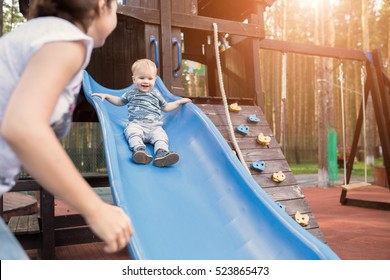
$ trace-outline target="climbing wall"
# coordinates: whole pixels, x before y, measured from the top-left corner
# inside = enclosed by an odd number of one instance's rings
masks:
[[[302,193],[282,151],[279,144],[275,139],[262,111],[260,107],[256,106],[244,106],[238,105],[238,109],[230,108],[230,114],[236,139],[248,168],[256,181],[271,198],[276,202],[295,220],[317,238],[326,243],[326,241],[312,212]],[[229,128],[223,105],[201,104],[196,104],[213,122],[227,141],[231,148],[234,150],[234,146],[230,138]],[[258,139],[262,133],[264,139]],[[250,115],[253,120],[247,120]]]

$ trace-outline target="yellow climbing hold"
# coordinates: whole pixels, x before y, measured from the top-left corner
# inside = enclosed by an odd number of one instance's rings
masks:
[[[239,112],[241,111],[241,107],[237,105],[239,104],[237,103],[232,103],[231,105],[230,103],[229,110],[229,111],[234,112]]]

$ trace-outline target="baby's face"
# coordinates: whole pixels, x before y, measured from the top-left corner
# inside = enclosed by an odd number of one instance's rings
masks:
[[[147,67],[147,68],[137,70],[137,71],[133,76],[133,81],[134,83],[140,91],[144,92],[148,92],[152,90],[154,86],[156,79],[156,72],[151,69]]]

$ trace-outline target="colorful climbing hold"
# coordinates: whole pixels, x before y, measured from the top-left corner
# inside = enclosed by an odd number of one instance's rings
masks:
[[[248,129],[250,128],[246,125],[241,124],[236,127],[236,131],[244,135],[247,135],[248,134],[250,129]]]
[[[257,160],[253,162],[250,165],[251,169],[253,169],[261,172],[265,170],[265,165],[264,161]]]
[[[262,133],[261,133],[258,135],[257,142],[262,145],[269,146],[271,139],[271,137],[270,136],[266,136]]]
[[[285,174],[281,171],[277,172],[274,172],[272,176],[272,180],[275,182],[279,183],[284,181],[286,178]]]
[[[302,226],[307,226],[309,223],[309,216],[306,214],[302,214],[298,211],[297,211],[294,217],[296,221],[297,222]]]
[[[232,103],[231,105],[230,103],[229,110],[229,111],[234,112],[239,112],[241,111],[241,107],[237,105],[239,104],[237,103]]]
[[[252,123],[257,123],[261,120],[254,114],[253,114],[249,116],[248,117],[248,121]]]

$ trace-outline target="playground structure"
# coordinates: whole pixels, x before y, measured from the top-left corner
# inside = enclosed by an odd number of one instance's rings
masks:
[[[261,90],[259,60],[259,49],[265,49],[309,55],[348,59],[366,62],[368,78],[366,94],[372,93],[385,163],[389,167],[390,153],[389,133],[390,117],[385,104],[389,104],[388,97],[389,80],[384,76],[381,67],[379,52],[375,51],[369,54],[358,51],[330,48],[265,39],[263,13],[266,7],[272,5],[274,1],[205,1],[200,0],[170,1],[128,1],[118,9],[118,26],[103,48],[96,51],[87,70],[97,82],[107,88],[124,88],[131,83],[130,65],[138,58],[147,57],[155,61],[159,66],[159,73],[170,92],[178,96],[185,96],[182,80],[182,63],[184,59],[195,61],[207,66],[207,96],[191,96],[195,103],[216,126],[229,145],[233,148],[219,91],[216,60],[212,44],[208,43],[213,34],[213,23],[217,23],[220,34],[229,34],[231,47],[221,52],[224,79],[229,103],[237,102],[242,110],[231,115],[234,128],[244,123],[249,129],[248,133],[235,133],[248,166],[259,159],[263,162],[265,170],[250,169],[252,177],[271,199],[279,204],[293,220],[298,212],[311,218],[304,226],[306,230],[321,241],[326,242],[317,223],[298,186],[279,145],[275,140],[263,114],[264,94]],[[41,248],[42,258],[54,258],[54,247],[58,246],[97,241],[96,237],[84,226],[84,221],[78,216],[54,217],[54,198],[48,193],[41,191],[41,206],[39,220],[40,229],[35,234],[18,236],[25,248]],[[96,114],[87,101],[81,99],[73,121],[97,121]],[[347,166],[348,183],[350,177],[363,117],[359,117],[351,153]],[[18,182],[14,190],[41,190],[35,181],[26,180]],[[89,176],[88,179],[92,186],[108,186],[109,182],[107,176]],[[260,133],[271,139],[266,145],[258,144],[257,139]],[[246,118],[254,113],[259,119],[260,123],[245,123]],[[342,203],[350,204],[350,200],[345,197],[348,190],[342,190]],[[283,181],[276,175],[280,170],[283,174]],[[248,19],[248,24],[242,24],[243,19]],[[389,179],[389,169],[385,170]]]
[[[131,159],[131,153],[123,133],[127,117],[126,108],[113,106],[91,96],[92,92],[106,92],[119,96],[125,92],[127,88],[115,91],[98,85],[85,71],[83,84],[85,95],[96,110],[101,124],[107,161],[107,167],[114,200],[131,217],[135,232],[128,248],[133,259],[311,259],[338,259],[328,246],[302,228],[301,221],[296,222],[260,188],[227,144],[224,138],[206,115],[195,104],[186,104],[178,111],[164,114],[165,129],[170,136],[170,143],[181,156],[181,160],[172,168],[159,168],[153,165],[137,165]],[[172,95],[158,78],[156,86],[168,102],[176,100],[178,97]]]

